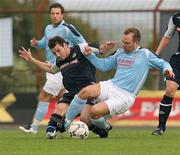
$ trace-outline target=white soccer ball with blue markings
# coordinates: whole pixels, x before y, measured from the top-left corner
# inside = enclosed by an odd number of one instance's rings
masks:
[[[73,121],[70,126],[68,130],[68,132],[70,136],[70,137],[78,139],[83,139],[87,138],[89,134],[89,130],[88,127],[84,122],[80,121]]]

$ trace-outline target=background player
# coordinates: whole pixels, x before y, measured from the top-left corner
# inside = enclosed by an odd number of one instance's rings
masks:
[[[175,74],[175,78],[169,78],[171,77],[166,78],[166,87],[165,94],[162,99],[160,104],[159,115],[159,123],[157,127],[157,128],[154,129],[152,133],[154,135],[161,135],[165,132],[166,128],[166,122],[168,118],[171,111],[172,106],[172,102],[176,92],[179,87],[180,83],[180,12],[176,13],[172,16],[171,16],[169,20],[168,27],[159,45],[156,51],[156,54],[159,55],[164,48],[169,44],[171,39],[176,31],[177,31],[179,38],[179,46],[177,52],[171,56],[170,63],[173,69],[173,71]]]
[[[53,55],[48,46],[48,43],[49,39],[55,36],[60,36],[64,38],[69,44],[70,48],[77,44],[86,42],[82,35],[71,25],[66,23],[63,19],[64,13],[64,8],[61,4],[57,3],[51,5],[49,9],[50,11],[50,16],[52,24],[47,25],[45,29],[44,35],[41,40],[36,40],[35,38],[31,40],[31,46],[38,48],[41,48],[45,49],[46,58],[48,63],[54,63],[56,58],[55,55]],[[61,72],[55,74],[47,73],[46,72],[46,76],[47,80],[44,86],[39,95],[39,100],[36,111],[34,115],[33,121],[31,125],[25,126],[27,127],[20,126],[19,129],[26,133],[37,133],[37,129],[39,125],[39,124],[43,119],[48,110],[48,108],[49,102],[52,96],[58,96],[59,92],[63,89],[62,78]]]

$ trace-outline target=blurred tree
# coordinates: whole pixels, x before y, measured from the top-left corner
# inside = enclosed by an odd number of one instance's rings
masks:
[[[30,47],[29,40],[38,34],[35,34],[36,30],[35,20],[37,15],[35,11],[41,0],[14,0],[12,4],[12,0],[1,0],[1,4],[0,8],[1,12],[0,17],[13,17],[13,42],[14,60],[14,64],[13,68],[7,69],[0,69],[1,73],[0,80],[1,85],[0,86],[0,92],[6,92],[10,91],[20,92],[33,91],[37,91],[35,84],[36,83],[35,70],[34,66],[27,63],[21,60],[18,55],[18,49],[22,46],[26,47],[26,48]],[[65,21],[74,25],[78,30],[85,38],[89,42],[94,42],[98,43],[98,34],[97,30],[92,28],[89,24],[84,22],[77,18],[73,17],[69,14],[65,16]],[[42,37],[44,30],[45,26],[50,23],[49,12],[49,5],[46,5],[44,9],[40,14],[40,26]],[[43,50],[40,54],[41,59],[45,60]],[[36,52],[33,52],[33,55],[36,56]],[[44,71],[37,74],[44,74]],[[33,48],[32,51],[36,51]],[[45,79],[41,81],[43,83]],[[40,76],[43,77],[45,76]]]

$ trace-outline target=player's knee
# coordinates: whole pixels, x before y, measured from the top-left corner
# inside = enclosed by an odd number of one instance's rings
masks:
[[[89,97],[89,92],[87,88],[83,88],[79,93],[78,96],[82,99],[88,99]]]
[[[166,96],[173,97],[175,96],[176,89],[174,89],[174,87],[169,86],[167,87],[165,92]]]
[[[49,102],[52,96],[52,95],[43,90],[42,90],[39,95],[38,98],[41,102],[42,101]]]

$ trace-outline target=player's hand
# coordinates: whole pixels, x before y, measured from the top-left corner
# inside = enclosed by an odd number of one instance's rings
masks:
[[[108,52],[112,49],[113,49],[116,44],[116,41],[109,41],[105,43],[100,45],[100,53],[103,54]]]
[[[175,78],[175,75],[173,71],[172,70],[168,70],[168,69],[164,71],[164,76],[169,77]]]
[[[87,56],[91,55],[92,51],[92,50],[89,46],[85,46],[83,53],[86,57]]]
[[[36,46],[37,44],[37,40],[34,38],[30,40],[30,43],[32,47]]]
[[[20,50],[18,50],[19,54],[19,56],[25,60],[30,62],[33,58],[31,53],[30,49],[27,50],[23,47],[22,46]]]

